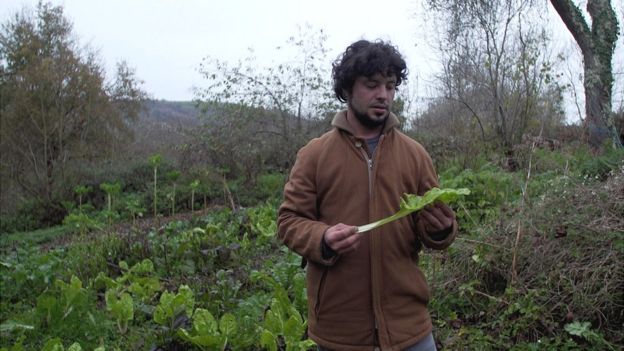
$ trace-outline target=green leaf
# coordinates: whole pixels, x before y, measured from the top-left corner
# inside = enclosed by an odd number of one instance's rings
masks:
[[[362,233],[371,230],[420,210],[428,205],[438,201],[440,201],[448,204],[457,200],[462,196],[470,194],[470,190],[466,188],[456,189],[446,188],[448,189],[442,189],[435,187],[429,190],[422,196],[411,194],[404,194],[404,198],[401,201],[399,211],[393,215],[372,223],[358,227],[358,233]]]
[[[3,333],[12,332],[16,330],[33,330],[34,326],[21,323],[11,320],[7,320],[0,324],[0,333]]]
[[[268,330],[266,330],[266,329],[262,331],[260,342],[260,346],[265,348],[269,351],[277,351],[277,335],[275,335]]]
[[[56,281],[56,285],[60,288],[62,296],[64,297],[66,305],[70,305],[80,293],[82,289],[82,283],[80,279],[73,275],[72,276],[69,284],[59,280]]]
[[[237,325],[236,320],[233,314],[229,313],[225,313],[220,319],[219,324],[219,328],[220,332],[228,337],[232,336],[236,333],[237,329]]]
[[[194,345],[200,346],[201,348],[205,347],[211,350],[224,350],[227,343],[227,339],[225,337],[217,335],[192,335],[186,330],[182,329],[178,329],[177,335],[185,341]]]
[[[64,348],[60,338],[54,338],[49,340],[44,344],[44,345],[41,351],[64,351]]]
[[[175,295],[165,290],[161,296],[159,301],[160,303],[156,307],[154,314],[154,321],[161,325],[166,325],[169,320],[173,317],[173,311],[171,307],[171,303]]]
[[[122,293],[119,299],[118,299],[113,291],[108,291],[105,296],[106,298],[107,308],[111,313],[118,321],[125,322],[133,319],[134,313],[134,306],[132,297],[127,293]]]
[[[134,265],[131,269],[132,273],[144,274],[151,273],[154,271],[153,262],[149,259],[144,259],[143,261]]]
[[[154,311],[154,321],[161,325],[165,325],[184,312],[187,316],[191,316],[193,312],[195,302],[192,290],[187,285],[181,285],[176,295],[166,291],[161,295],[159,304]]]
[[[590,330],[590,326],[591,326],[590,322],[581,322],[575,321],[577,322],[570,323],[566,325],[565,325],[564,329],[570,334],[575,336],[584,337]]]
[[[97,275],[97,276],[93,283],[93,287],[96,289],[100,289],[104,288],[109,289],[116,289],[118,288],[120,284],[114,280],[105,275],[105,273],[101,272]]]
[[[77,342],[75,342],[66,350],[69,351],[82,351],[82,349],[81,345]]]
[[[274,312],[275,311],[269,310],[265,313],[264,327],[267,331],[268,330],[277,335],[281,334],[283,330],[283,323],[279,315]]]
[[[40,312],[50,313],[55,307],[57,307],[58,302],[56,298],[56,297],[44,293],[37,298],[37,305],[36,309]]]
[[[213,335],[218,334],[218,326],[216,320],[212,314],[206,309],[198,308],[195,312],[193,316],[193,328],[197,334],[202,335]]]
[[[284,329],[283,334],[285,338],[292,340],[300,340],[305,330],[304,325],[300,323],[300,322],[295,316],[291,316],[284,325]]]

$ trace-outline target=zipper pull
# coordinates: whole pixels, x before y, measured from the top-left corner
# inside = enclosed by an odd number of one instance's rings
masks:
[[[373,160],[370,158],[367,160],[369,169],[371,169],[372,171],[373,165]]]

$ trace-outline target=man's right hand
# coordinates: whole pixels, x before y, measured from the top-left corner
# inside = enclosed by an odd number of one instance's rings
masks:
[[[340,223],[328,228],[324,234],[323,239],[326,245],[330,247],[334,251],[339,254],[343,254],[355,250],[359,245],[361,235],[357,234],[357,226],[350,226]]]

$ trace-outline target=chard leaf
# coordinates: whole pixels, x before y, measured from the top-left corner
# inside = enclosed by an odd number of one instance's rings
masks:
[[[449,188],[444,189],[433,187],[422,196],[411,194],[404,194],[404,198],[401,199],[400,208],[395,214],[375,222],[358,227],[358,233],[362,233],[371,230],[420,210],[428,205],[438,201],[440,201],[448,204],[457,200],[462,196],[470,194],[470,190],[466,188],[454,189]]]

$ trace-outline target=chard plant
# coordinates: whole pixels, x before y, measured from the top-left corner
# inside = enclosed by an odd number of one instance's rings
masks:
[[[126,204],[126,209],[130,212],[132,219],[132,224],[135,228],[137,218],[141,218],[146,210],[141,204],[140,198],[134,194],[133,194],[127,198],[125,202]]]
[[[48,340],[43,346],[42,351],[81,351],[83,350],[80,344],[81,343],[75,342],[72,344],[66,349],[63,344],[62,340],[59,338],[55,338]]]
[[[107,196],[107,209],[106,216],[110,225],[112,221],[112,218],[117,216],[112,209],[112,205],[113,195],[121,193],[121,185],[119,182],[109,183],[104,183],[100,184],[100,189],[106,192]]]
[[[195,194],[198,189],[200,185],[200,181],[196,179],[190,183],[191,193],[191,211],[194,212],[195,196]]]
[[[403,199],[401,199],[400,208],[396,213],[390,216],[372,223],[358,227],[358,233],[369,231],[423,209],[428,205],[435,203],[437,200],[448,204],[449,203],[456,201],[463,196],[470,194],[470,190],[466,188],[454,189],[442,189],[434,187],[421,196],[413,194],[405,194]]]
[[[109,183],[103,182],[105,183],[100,184],[100,189],[104,191],[107,195],[107,209],[108,211],[112,211],[112,203],[113,195],[118,194],[121,192],[121,185],[119,182]]]
[[[99,273],[93,284],[96,289],[102,289],[113,290],[118,296],[125,292],[131,293],[133,297],[144,303],[152,301],[156,295],[162,288],[159,279],[154,276],[154,268],[151,259],[145,259],[131,267],[124,261],[119,261],[119,266],[123,274],[115,279],[111,279],[102,272]]]
[[[53,289],[47,290],[40,295],[37,299],[35,313],[42,318],[42,326],[49,328],[58,328],[65,324],[69,323],[70,317],[78,318],[77,316],[80,314],[79,307],[83,306],[87,298],[85,289],[83,289],[82,282],[78,277],[72,274],[69,284],[61,280],[56,280]]]
[[[229,340],[237,331],[237,323],[235,317],[230,313],[226,313],[217,321],[213,315],[206,309],[199,308],[194,311],[192,319],[192,329],[188,331],[182,328],[178,329],[178,335],[181,339],[206,351],[211,350],[225,350]]]
[[[76,213],[74,212],[67,215],[63,220],[63,224],[71,227],[77,231],[83,237],[90,230],[97,229],[101,229],[101,224],[97,219],[92,217],[85,213],[80,212]]]
[[[195,300],[192,290],[186,285],[181,285],[176,294],[165,291],[161,296],[159,302],[154,311],[153,317],[154,321],[162,327],[165,333],[165,338],[169,338],[174,335],[175,330],[183,324],[187,319],[193,315]]]
[[[79,199],[79,211],[82,212],[82,202],[83,196],[92,191],[92,189],[90,186],[80,185],[74,188],[74,192],[78,195]]]
[[[160,154],[155,154],[149,157],[149,162],[153,169],[153,215],[155,219],[157,216],[157,185],[158,171],[158,167],[161,163],[162,162],[162,158]]]
[[[173,170],[167,173],[167,177],[172,183],[172,190],[170,198],[171,198],[171,216],[175,215],[175,206],[176,190],[177,182],[181,174],[181,172],[177,170]]]
[[[299,311],[290,299],[287,292],[283,286],[270,276],[265,273],[252,272],[252,280],[262,280],[273,288],[273,296],[271,300],[270,307],[265,313],[263,324],[261,327],[260,346],[270,351],[276,351],[280,350],[278,341],[282,340],[285,345],[287,351],[304,351],[308,350],[316,345],[314,341],[307,339],[302,339],[307,327],[307,323]]]
[[[128,324],[134,317],[134,302],[130,294],[123,292],[118,295],[114,289],[111,289],[106,292],[105,297],[107,311],[109,311],[117,323],[118,330],[120,334],[125,334],[128,329]]]

